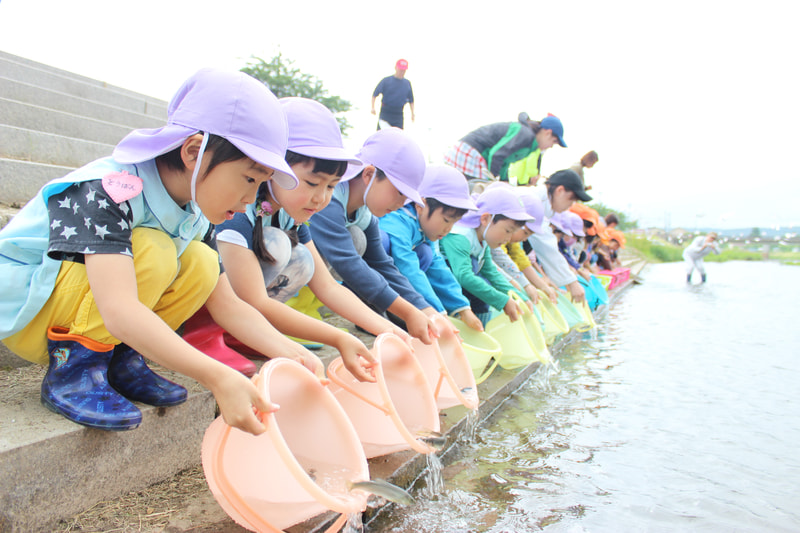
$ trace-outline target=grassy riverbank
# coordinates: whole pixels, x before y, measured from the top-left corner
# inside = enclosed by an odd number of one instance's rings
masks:
[[[628,247],[636,250],[651,263],[682,261],[682,254],[684,247],[675,245],[662,239],[653,237],[649,238],[631,235],[626,235]],[[712,262],[739,261],[756,261],[763,260],[762,253],[735,247],[730,247],[723,243],[720,255],[710,254],[704,258],[705,261]],[[769,260],[777,260],[787,264],[800,264],[800,252],[780,249],[770,250]]]

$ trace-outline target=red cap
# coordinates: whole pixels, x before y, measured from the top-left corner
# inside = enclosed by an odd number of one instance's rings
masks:
[[[407,70],[408,68],[408,61],[404,59],[399,59],[396,63],[395,68],[401,70]]]

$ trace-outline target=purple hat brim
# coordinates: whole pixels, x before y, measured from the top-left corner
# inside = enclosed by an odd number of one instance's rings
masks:
[[[351,166],[363,167],[365,165],[360,160],[343,148],[337,147],[315,146],[293,146],[289,145],[288,150],[309,157],[320,159],[335,161],[343,161],[348,163],[348,171]]]
[[[422,204],[422,198],[417,190],[411,187],[405,183],[387,174],[387,177],[394,187],[402,194],[407,198],[418,204]]]
[[[525,224],[527,228],[535,233],[542,233],[542,224],[541,220],[533,220],[526,222],[526,224]]]
[[[133,131],[117,144],[112,156],[117,162],[125,164],[134,164],[154,159],[181,146],[187,138],[199,132],[199,130],[176,124],[169,124],[163,127],[152,129],[138,129]],[[294,189],[299,183],[296,177],[284,158],[250,143],[234,137],[225,137],[233,144],[254,161],[274,170],[273,178],[283,189]]]

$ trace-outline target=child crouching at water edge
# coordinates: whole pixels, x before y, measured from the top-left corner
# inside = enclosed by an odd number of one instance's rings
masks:
[[[510,241],[512,234],[528,220],[532,218],[523,208],[512,187],[504,184],[497,184],[491,186],[477,197],[477,209],[466,214],[441,241],[441,250],[460,285],[472,308],[485,326],[491,316],[490,306],[504,311],[512,321],[517,320],[521,311],[514,299],[510,298],[509,291],[514,290],[527,302],[529,297],[522,291],[517,291],[505,277],[499,272],[491,257],[491,250]]]
[[[479,331],[484,330],[481,322],[470,308],[470,303],[462,293],[461,288],[438,250],[438,241],[452,230],[453,226],[466,212],[477,208],[469,193],[469,187],[463,175],[455,169],[443,165],[427,166],[423,181],[419,189],[422,203],[410,202],[397,211],[388,214],[380,219],[380,225],[384,247],[391,256],[399,270],[436,311],[457,315],[470,327]]]
[[[387,128],[372,134],[365,142],[357,156],[366,165],[356,176],[348,172],[335,188],[329,205],[313,215],[310,221],[312,240],[322,256],[348,287],[364,301],[379,312],[389,311],[404,321],[410,334],[427,344],[433,343],[435,328],[427,315],[437,312],[416,291],[399,271],[385,251],[381,242],[378,218],[402,207],[408,198],[421,203],[417,190],[425,173],[425,160],[421,150],[411,138],[398,128]]]
[[[353,293],[335,281],[326,267],[312,239],[307,223],[314,214],[328,206],[334,189],[348,168],[358,169],[364,165],[344,149],[338,123],[331,111],[317,101],[301,98],[285,98],[280,100],[288,121],[289,141],[286,160],[299,180],[299,186],[290,189],[272,181],[261,186],[257,200],[243,213],[217,227],[217,238],[223,263],[236,293],[261,312],[283,333],[331,345],[338,349],[347,368],[360,381],[374,380],[367,367],[373,362],[373,357],[361,341],[348,333],[291,308],[284,303],[306,284],[319,299],[332,310],[375,335],[388,331],[407,338],[408,334],[371,310]]]
[[[524,252],[521,243],[526,240],[535,233],[541,233],[544,216],[544,208],[541,202],[530,189],[516,189],[525,210],[532,218],[514,232],[511,237],[509,242],[496,248],[492,249],[492,258],[499,269],[516,282],[528,295],[534,304],[538,303],[539,295],[538,289],[543,291],[554,304],[557,300],[557,291],[535,269],[532,262]]]
[[[254,413],[274,410],[248,378],[191,347],[174,331],[205,303],[213,318],[240,340],[271,355],[295,358],[322,376],[322,364],[316,356],[280,335],[257,311],[236,296],[220,266],[210,226],[228,219],[254,201],[259,185],[273,178],[289,188],[296,186],[296,178],[283,158],[287,141],[286,121],[277,99],[261,83],[243,73],[203,69],[186,81],[170,102],[167,126],[153,130],[135,130],[118,144],[112,157],[102,158],[44,186],[0,234],[0,291],[3,295],[0,336],[11,350],[30,361],[50,364],[40,392],[45,406],[82,425],[109,430],[133,429],[141,423],[141,413],[132,400],[165,407],[185,401],[186,389],[151,372],[142,356],[195,379],[213,392],[226,423],[257,435],[266,429]]]
[[[574,301],[580,303],[585,299],[585,292],[577,278],[577,274],[570,269],[566,260],[559,250],[558,241],[549,226],[549,220],[554,214],[563,212],[569,209],[576,200],[587,202],[593,200],[584,190],[580,177],[573,170],[560,170],[551,175],[542,191],[537,193],[544,207],[543,232],[533,234],[528,240],[544,270],[548,277],[559,287],[564,286],[570,293]]]

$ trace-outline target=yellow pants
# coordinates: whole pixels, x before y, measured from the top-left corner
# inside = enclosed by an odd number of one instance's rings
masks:
[[[199,241],[192,241],[179,258],[174,244],[166,234],[158,230],[146,228],[135,228],[132,233],[132,248],[139,300],[154,312],[174,330],[195,313],[206,301],[216,285],[219,275],[218,256],[214,250]],[[85,264],[64,261],[61,266],[53,292],[44,306],[33,320],[23,329],[2,341],[12,351],[24,359],[40,364],[48,364],[47,328],[58,326],[69,328],[69,334],[80,335],[99,342],[114,345],[121,343],[109,333],[97,308],[86,273]]]

